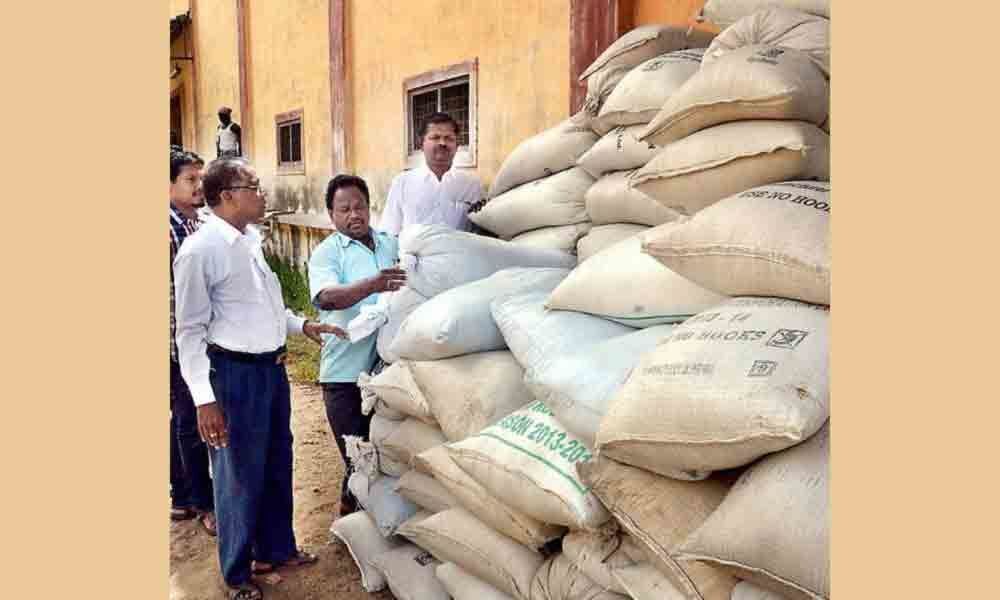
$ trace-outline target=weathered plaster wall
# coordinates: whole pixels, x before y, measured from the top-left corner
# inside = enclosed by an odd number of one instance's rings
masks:
[[[351,151],[349,157],[351,168],[369,182],[375,207],[380,210],[392,179],[404,167],[406,146],[403,83],[409,76],[478,58],[478,146],[476,171],[487,186],[508,154],[520,142],[568,117],[569,25],[569,0],[551,0],[513,5],[500,0],[481,0],[471,5],[453,0],[426,0],[415,4],[390,0],[351,0],[347,12],[347,73],[350,90]]]

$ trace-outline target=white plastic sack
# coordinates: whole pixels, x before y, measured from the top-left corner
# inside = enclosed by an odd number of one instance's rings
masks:
[[[655,259],[642,251],[643,240],[662,234],[674,227],[672,222],[651,229],[603,250],[578,266],[547,298],[546,307],[550,309],[586,313],[638,328],[683,321],[706,309],[725,301],[727,297],[704,288],[671,270]]]
[[[351,343],[359,341],[374,333],[388,320],[389,306],[389,301],[394,292],[381,293],[376,303],[362,306],[358,315],[349,322],[345,330]]]
[[[577,251],[578,260],[582,263],[602,250],[628,238],[632,237],[649,229],[649,226],[626,223],[617,223],[613,224],[594,226],[589,233],[578,242]]]
[[[741,19],[758,12],[770,6],[780,6],[830,19],[830,0],[706,0],[702,13],[704,17],[722,29],[727,28]]]
[[[584,201],[584,194],[596,179],[580,167],[574,166],[567,170],[523,184],[491,198],[480,210],[469,215],[469,219],[477,225],[507,240],[525,232],[544,227],[570,225],[588,221]]]
[[[373,479],[361,471],[354,471],[348,481],[348,488],[364,509],[372,518],[381,534],[385,537],[393,535],[398,527],[418,511],[417,505],[403,497],[395,489],[400,478],[380,475]]]
[[[417,512],[403,523],[400,527],[406,526],[408,524],[413,525],[433,515],[434,513],[422,507],[419,507]]]
[[[457,286],[490,276],[498,271],[513,267],[543,267],[572,268],[576,263],[576,257],[565,252],[521,246],[500,240],[470,233],[458,231],[442,225],[414,225],[404,229],[399,238],[401,263],[407,272],[407,287],[429,298]]]
[[[458,505],[457,499],[439,482],[431,476],[418,472],[415,468],[406,472],[399,480],[396,488],[399,494],[421,508],[433,513],[439,512]]]
[[[682,545],[679,551],[679,559],[718,565],[739,577],[776,592],[789,599],[827,600],[830,596],[829,567],[829,427],[824,427],[814,436],[802,444],[767,457],[744,472],[722,504],[712,514]]]
[[[625,33],[604,50],[578,78],[583,81],[600,71],[612,67],[621,66],[632,68],[650,59],[665,53],[692,48],[706,48],[716,34],[697,30],[692,30],[687,27],[668,25],[643,25]]]
[[[531,247],[558,250],[575,254],[577,241],[582,237],[587,234],[591,227],[590,221],[568,225],[545,227],[525,232],[513,237],[510,241],[515,244]]]
[[[430,425],[436,425],[436,421],[424,397],[413,392],[418,388],[409,367],[400,360],[387,367],[374,377],[359,378],[358,385],[361,390],[363,397],[374,398],[383,403],[396,412],[419,419]],[[368,405],[363,405],[362,410],[366,411]]]
[[[445,562],[437,567],[436,572],[437,576],[454,600],[513,600],[513,597],[501,591],[488,583],[466,571],[455,563]]]
[[[358,511],[335,520],[331,527],[331,533],[345,544],[360,573],[362,589],[368,592],[376,592],[386,588],[386,582],[381,572],[370,565],[370,561],[380,555],[402,545],[402,541],[397,538],[384,538],[369,514],[363,511]]]
[[[562,541],[563,554],[568,558],[591,580],[602,588],[621,594],[628,594],[627,590],[614,578],[613,573],[615,569],[635,564],[635,561],[624,551],[622,538],[623,534],[618,533],[573,531],[566,535]]]
[[[506,344],[490,313],[490,302],[499,296],[532,291],[551,292],[568,274],[570,270],[561,268],[511,268],[499,271],[488,277],[452,288],[432,298],[411,313],[398,332],[392,349],[393,353],[406,360],[429,361],[483,351],[504,349]]]
[[[454,496],[463,507],[493,529],[529,548],[535,549],[552,540],[559,538],[564,532],[565,528],[542,522],[507,505],[488,493],[486,489],[459,467],[451,458],[446,448],[436,447],[422,453],[415,460],[416,470],[431,475]]]
[[[715,479],[694,482],[677,480],[618,463],[601,455],[594,460],[578,465],[578,471],[582,479],[604,503],[635,544],[643,549],[643,554],[680,592],[679,598],[687,600],[728,600],[736,581],[732,576],[715,566],[692,562],[679,562],[676,558],[677,549],[690,533],[702,525],[722,502],[729,488],[725,482]],[[633,560],[642,559],[626,545],[625,549]]]
[[[598,119],[603,127],[610,127],[648,123],[654,118],[667,101],[688,79],[699,71],[705,49],[692,49],[667,53],[647,60],[630,71],[617,85],[602,106]]]
[[[631,327],[590,315],[569,311],[548,310],[544,307],[548,293],[529,293],[498,298],[491,305],[492,314],[516,360],[528,371],[540,368],[557,357],[575,350],[587,344],[605,340],[634,331]]]
[[[373,416],[370,422],[368,440],[379,449],[388,437],[400,427],[405,419],[396,420],[386,418],[377,414]]]
[[[661,232],[650,231],[644,238],[643,250],[673,271],[704,287],[725,295],[771,296],[794,299],[817,304],[830,305],[831,252],[830,243],[830,182],[794,181],[757,187],[713,204],[677,226]]]
[[[555,126],[520,143],[507,157],[502,164],[489,190],[488,198],[492,199],[518,186],[555,174],[573,167],[579,157],[592,146],[598,137],[591,129],[568,119]]]
[[[429,517],[414,525],[400,528],[399,534],[428,550],[441,561],[453,563],[504,592],[522,600],[528,600],[532,578],[544,559],[535,552],[493,530],[463,508],[452,508]]]
[[[591,447],[595,446],[597,431],[611,401],[624,384],[631,371],[643,355],[650,351],[673,330],[674,325],[658,325],[586,346],[566,355],[560,356],[540,369],[533,370],[524,380],[536,399],[543,401],[553,412],[560,423]]]
[[[610,591],[591,580],[574,562],[563,553],[559,553],[547,559],[537,571],[532,582],[530,600],[631,600],[626,596]]]
[[[763,45],[752,45],[731,51],[704,67],[667,99],[639,138],[659,146],[665,146],[698,131],[727,122],[772,119],[806,121],[818,126],[825,122],[829,113],[829,84],[824,74],[808,54],[794,49]]]
[[[679,219],[682,215],[634,187],[630,187],[629,179],[635,170],[608,173],[596,182],[585,194],[585,201],[588,213],[595,225],[625,223],[639,224],[649,226],[656,226]]]
[[[747,581],[740,581],[734,588],[731,600],[786,600],[784,597],[765,589],[759,587]]]
[[[608,128],[602,125],[598,117],[601,108],[604,102],[611,94],[616,86],[628,73],[633,67],[624,65],[603,68],[586,79],[587,90],[583,105],[580,110],[571,118],[576,124],[588,127],[598,134],[602,136],[608,133]]]
[[[509,351],[490,351],[431,361],[413,361],[408,365],[419,388],[439,423],[444,436],[451,441],[459,440],[479,431],[522,406],[532,396],[523,383],[523,369]]]
[[[541,401],[535,401],[468,439],[446,445],[452,460],[479,483],[491,494],[507,504],[541,521],[579,529],[594,530],[611,517],[601,503],[580,480],[575,471],[575,465],[591,458],[591,452],[584,441],[568,432],[554,417],[551,411]]]
[[[769,6],[743,18],[721,32],[712,42],[704,54],[702,61],[702,67],[712,64],[718,58],[732,51],[742,47],[761,44],[795,49],[806,53],[829,80],[830,74],[830,21],[826,18],[779,6]]]
[[[786,299],[742,297],[729,300],[678,325],[666,341],[644,356],[608,409],[596,438],[600,454],[670,477],[703,478],[709,471],[740,467],[764,455],[798,444],[816,432],[829,417],[829,309]]]
[[[389,589],[396,600],[451,600],[450,596],[435,575],[435,571],[440,562],[425,550],[413,544],[408,543],[377,556],[371,562],[372,566],[381,572],[387,581]]]
[[[681,599],[686,597],[669,579],[650,564],[645,562],[616,568],[613,572],[614,578],[618,584],[625,589],[627,594],[634,600],[646,600]]]
[[[657,154],[660,148],[652,143],[639,141],[638,135],[645,131],[645,124],[616,127],[600,138],[589,151],[580,157],[577,164],[595,178],[600,178],[606,174],[617,171],[626,171],[642,167]]]
[[[647,165],[630,175],[629,184],[668,207],[684,215],[690,215],[719,200],[761,185],[794,180],[829,180],[829,135],[812,124],[799,121],[757,120],[726,123],[699,131],[665,147]]]
[[[350,470],[354,472],[360,472],[370,479],[374,479],[378,473],[378,453],[375,445],[359,436],[348,435],[344,437],[347,459],[350,464]]]
[[[446,440],[440,429],[414,418],[409,418],[404,421],[387,436],[380,446],[380,456],[387,456],[396,461],[411,467],[414,456],[433,446],[443,444]]]
[[[427,297],[414,290],[409,285],[389,294],[388,303],[385,322],[380,326],[376,346],[379,356],[388,363],[395,362],[399,357],[393,352],[392,345],[399,328],[405,320],[412,312],[426,301]]]
[[[391,452],[386,452],[384,446],[387,439],[402,425],[403,421],[390,420],[375,414],[371,419],[369,431],[369,439],[377,450],[378,470],[384,474],[398,478],[410,468],[407,462],[400,459]]]

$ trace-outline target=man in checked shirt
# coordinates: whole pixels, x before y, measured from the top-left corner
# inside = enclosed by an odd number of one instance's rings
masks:
[[[169,215],[170,233],[170,399],[171,407],[170,446],[171,520],[182,520],[195,518],[209,535],[216,536],[212,481],[209,474],[207,446],[199,437],[196,409],[190,392],[180,373],[175,337],[176,331],[173,262],[178,250],[188,235],[194,232],[201,223],[197,208],[204,206],[201,181],[203,161],[194,153],[171,148],[170,159]]]

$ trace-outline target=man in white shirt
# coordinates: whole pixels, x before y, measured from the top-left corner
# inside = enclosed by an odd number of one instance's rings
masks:
[[[241,130],[238,124],[231,120],[232,109],[223,105],[218,112],[218,116],[220,123],[217,127],[216,140],[217,158],[233,157],[242,157],[242,147]]]
[[[204,197],[214,214],[181,245],[174,263],[177,345],[181,372],[197,407],[198,430],[209,446],[212,465],[220,564],[229,599],[259,600],[263,593],[251,580],[251,573],[268,572],[279,566],[294,566],[315,563],[316,557],[297,548],[292,525],[292,436],[290,428],[290,391],[284,364],[286,333],[303,333],[320,344],[322,332],[345,336],[339,327],[304,320],[285,309],[279,282],[265,260],[255,223],[264,216],[265,198],[255,170],[242,158],[223,158],[210,163],[202,179]]]
[[[480,201],[481,185],[476,176],[458,171],[452,168],[454,158],[458,148],[458,123],[447,113],[433,113],[424,123],[422,134],[422,147],[425,165],[403,172],[394,178],[389,193],[387,203],[379,224],[379,229],[397,236],[407,226],[413,224],[443,224],[465,232],[471,229],[467,214],[471,207]]]

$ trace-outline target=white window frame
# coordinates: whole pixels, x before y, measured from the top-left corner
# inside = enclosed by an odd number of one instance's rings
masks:
[[[276,144],[275,148],[276,172],[277,175],[300,175],[305,174],[305,132],[303,111],[301,108],[275,115],[275,138]],[[300,137],[299,141],[300,149],[300,160],[293,162],[281,162],[281,146],[280,131],[283,126],[288,126],[297,122],[300,126]]]

